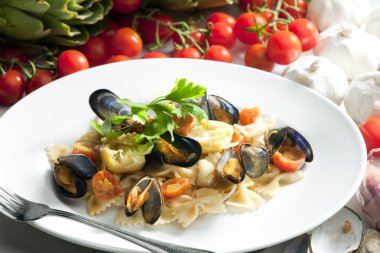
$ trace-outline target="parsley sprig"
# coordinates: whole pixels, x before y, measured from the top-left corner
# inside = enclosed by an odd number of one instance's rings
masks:
[[[114,117],[110,119],[106,119],[101,125],[92,121],[92,126],[100,133],[109,139],[113,139],[125,133],[132,131],[134,124],[140,124],[145,127],[142,133],[135,135],[135,141],[137,144],[149,142],[153,144],[155,140],[159,139],[161,135],[168,131],[170,132],[173,139],[173,131],[178,127],[173,119],[175,117],[182,118],[187,116],[188,114],[194,117],[199,121],[202,119],[207,119],[207,115],[204,110],[199,107],[195,104],[199,98],[203,97],[206,92],[206,88],[188,81],[184,78],[175,80],[175,86],[168,95],[159,97],[147,104],[137,103],[129,99],[117,99],[118,103],[126,104],[131,107],[131,114]]]

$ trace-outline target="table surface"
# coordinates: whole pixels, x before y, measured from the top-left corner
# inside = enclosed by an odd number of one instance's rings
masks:
[[[69,242],[50,235],[35,228],[26,223],[22,223],[13,221],[1,214],[0,215],[0,252],[19,253],[52,253],[50,252],[60,253],[106,253],[102,251],[81,246]],[[237,43],[231,50],[234,56],[233,61],[236,64],[243,64],[244,50],[245,46],[239,43]],[[361,215],[361,210],[355,196],[346,205],[350,207],[360,215]],[[273,72],[280,75],[285,67],[277,65]],[[8,107],[0,107],[0,116],[7,111]],[[369,0],[374,5],[380,4],[380,0]],[[311,54],[309,53],[304,53],[303,55]],[[230,12],[227,8],[228,13]]]

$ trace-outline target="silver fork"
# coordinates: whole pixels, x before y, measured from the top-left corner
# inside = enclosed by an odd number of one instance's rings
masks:
[[[147,238],[118,228],[113,226],[108,225],[89,218],[72,213],[56,209],[50,208],[48,205],[32,202],[21,197],[8,189],[0,186],[0,212],[13,219],[19,221],[31,221],[36,220],[48,215],[56,215],[72,219],[99,229],[123,238],[144,248],[152,252],[163,253],[177,253],[181,252],[186,253],[213,253],[209,251],[193,248],[181,246]]]

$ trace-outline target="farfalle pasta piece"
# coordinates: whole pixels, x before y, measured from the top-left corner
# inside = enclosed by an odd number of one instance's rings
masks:
[[[196,126],[189,131],[188,136],[196,140],[201,144],[202,148],[202,153],[205,154],[217,152],[221,152],[225,149],[229,147],[232,138],[233,132],[233,126],[224,122],[209,120],[210,121],[202,120],[199,125]]]
[[[221,194],[216,190],[209,188],[201,188],[193,192],[194,196],[193,197],[188,195],[182,195],[169,201],[168,205],[176,216],[178,222],[182,224],[183,227],[187,227],[200,215],[207,213],[224,213],[227,211],[223,203]]]
[[[160,169],[150,170],[145,171],[150,174],[154,177],[160,178],[161,177],[172,178],[185,177],[191,179],[191,181],[195,182],[197,177],[198,171],[197,165],[191,166],[193,167],[186,168],[174,165],[169,164],[164,164]]]
[[[237,187],[235,191],[226,201],[226,205],[253,210],[257,209],[259,206],[265,202],[265,199],[255,192],[249,189],[253,184],[253,181],[247,178],[245,178],[245,180],[237,185]]]
[[[275,119],[272,117],[258,117],[254,123],[247,125],[244,126],[235,124],[234,127],[236,127],[245,137],[246,141],[250,143],[254,143],[254,144],[266,134],[269,130],[270,129],[272,129],[275,123]]]
[[[112,199],[107,201],[101,200],[95,197],[94,194],[90,194],[90,195],[87,202],[87,211],[90,216],[93,216],[98,215],[103,212],[108,208],[112,206],[113,205],[117,206],[121,206],[124,199],[124,193]]]
[[[289,172],[280,174],[274,177],[274,179],[267,184],[261,184],[261,185],[254,188],[255,191],[259,194],[267,198],[269,198],[275,196],[280,190],[282,186],[294,183],[304,178],[304,174],[300,171],[297,171],[293,172]]]
[[[47,146],[45,149],[45,151],[48,157],[49,162],[52,164],[56,163],[58,158],[63,155],[68,154],[71,152],[71,147],[65,146]]]

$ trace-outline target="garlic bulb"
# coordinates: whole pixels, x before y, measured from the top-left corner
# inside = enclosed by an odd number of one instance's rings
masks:
[[[380,116],[380,71],[376,71],[361,75],[352,80],[350,86],[345,95],[344,100],[344,104],[347,111],[351,118],[358,123],[362,122],[368,118],[374,116]]]
[[[380,39],[373,35],[365,32],[354,25],[350,24],[335,24],[320,34],[319,42],[314,49],[314,54],[320,56],[324,56],[343,69],[346,74],[348,79],[352,79],[359,74],[378,70],[380,63]]]
[[[324,57],[313,56],[309,55],[311,56],[306,56],[296,61],[291,64],[284,70],[283,75],[289,79],[293,80],[318,92],[331,100],[338,105],[341,104],[345,92],[348,87],[348,83],[346,75],[342,69],[338,66],[332,63],[331,61]]]
[[[320,31],[323,31],[333,24],[345,22],[355,24],[353,25],[361,26],[364,22],[370,10],[370,4],[368,0],[311,0],[308,6],[307,17],[315,23]]]
[[[375,7],[368,16],[365,23],[365,28],[366,32],[373,34],[380,38],[380,5]]]

